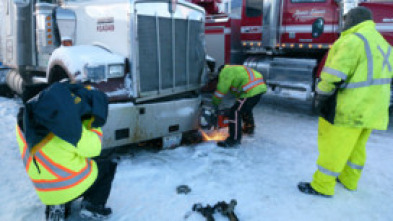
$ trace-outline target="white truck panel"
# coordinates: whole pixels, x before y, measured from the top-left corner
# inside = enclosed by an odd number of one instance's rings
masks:
[[[76,40],[75,44],[80,45],[89,44],[98,45],[120,54],[126,57],[129,57],[130,45],[130,32],[129,21],[130,5],[129,1],[100,1],[96,1],[68,2],[65,8],[73,9],[76,13],[77,21]]]

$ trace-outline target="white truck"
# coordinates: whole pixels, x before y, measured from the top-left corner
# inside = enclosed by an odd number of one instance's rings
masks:
[[[180,142],[182,133],[197,129],[201,103],[200,90],[205,73],[205,44],[204,33],[205,13],[202,8],[187,2],[171,0],[17,0],[0,0],[2,25],[0,39],[0,60],[7,69],[5,78],[8,86],[18,93],[22,93],[24,85],[45,81],[52,84],[65,78],[77,82],[86,82],[103,91],[108,95],[110,102],[108,121],[104,128],[104,148],[110,148],[162,137],[165,145],[169,146]]]

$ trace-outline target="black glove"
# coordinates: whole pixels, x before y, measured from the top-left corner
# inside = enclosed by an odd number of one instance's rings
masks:
[[[331,95],[325,95],[316,93],[315,102],[315,109],[318,114],[320,114],[325,105],[327,100],[328,100]]]

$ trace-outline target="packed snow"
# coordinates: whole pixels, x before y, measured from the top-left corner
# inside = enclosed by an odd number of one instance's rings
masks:
[[[117,171],[107,206],[113,208],[113,214],[109,220],[118,221],[201,221],[206,219],[199,214],[190,211],[194,203],[208,204],[212,205],[219,201],[237,200],[235,211],[240,221],[309,221],[353,220],[362,221],[393,221],[393,174],[391,170],[393,166],[393,130],[392,119],[388,131],[374,131],[367,145],[368,157],[367,163],[357,191],[350,192],[337,184],[335,196],[330,199],[301,194],[297,189],[297,182],[310,180],[316,168],[317,150],[317,126],[318,118],[309,111],[310,102],[305,100],[285,98],[272,94],[264,96],[254,111],[257,124],[257,131],[255,137],[244,137],[240,147],[233,149],[223,149],[216,147],[215,142],[208,142],[159,151],[140,150],[120,157]],[[39,200],[25,171],[19,153],[14,130],[16,113],[21,104],[18,99],[0,98],[0,129],[1,137],[0,171],[2,180],[0,186],[0,220],[27,221],[44,220],[44,207]],[[188,185],[192,191],[186,195],[178,195],[175,188],[180,185]],[[78,220],[77,211],[80,204],[80,199],[71,205],[74,213],[69,220]],[[217,221],[229,220],[217,213],[214,216]]]

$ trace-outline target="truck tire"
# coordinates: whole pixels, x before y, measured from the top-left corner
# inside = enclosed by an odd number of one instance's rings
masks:
[[[10,98],[14,96],[14,92],[9,88],[7,84],[0,84],[0,96],[2,97],[6,97]]]
[[[69,78],[66,71],[65,72],[64,68],[59,65],[54,65],[56,66],[53,66],[49,73],[48,83],[50,84],[61,81],[61,80],[65,79],[69,79]]]

